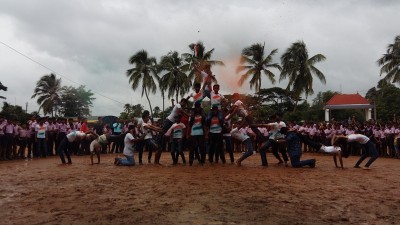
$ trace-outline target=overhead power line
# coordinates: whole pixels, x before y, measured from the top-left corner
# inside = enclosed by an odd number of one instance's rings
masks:
[[[67,80],[78,85],[84,85],[82,84],[77,82],[59,73],[45,65],[44,64],[37,61],[32,58],[21,52],[9,45],[1,41],[0,42],[2,44],[8,48],[19,54],[33,62],[39,65],[55,74],[60,75],[58,76],[62,77]],[[126,104],[121,102],[117,100],[116,100],[98,92],[94,91],[92,92],[107,99],[124,105]],[[85,84],[84,86],[86,86]]]

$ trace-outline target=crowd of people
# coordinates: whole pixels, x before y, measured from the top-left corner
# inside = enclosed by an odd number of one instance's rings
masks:
[[[193,93],[176,103],[172,101],[173,108],[169,116],[162,121],[151,118],[149,111],[145,110],[139,119],[133,118],[129,121],[118,120],[111,124],[105,124],[99,116],[97,123],[89,126],[86,119],[78,120],[59,118],[33,118],[23,125],[17,121],[0,117],[0,160],[26,159],[59,155],[63,165],[72,163],[71,155],[91,155],[91,164],[95,154],[100,164],[100,154],[113,153],[122,153],[126,158],[115,158],[114,165],[135,165],[134,152],[137,152],[138,163],[143,165],[143,152],[148,152],[147,163],[160,164],[160,157],[163,152],[170,152],[172,164],[176,165],[180,159],[191,166],[196,159],[202,166],[206,163],[226,163],[226,153],[228,153],[230,163],[236,163],[239,167],[245,159],[257,152],[260,152],[261,165],[267,167],[268,163],[266,155],[270,149],[279,164],[288,166],[289,159],[292,166],[297,167],[307,166],[315,167],[316,163],[315,159],[300,161],[303,152],[326,152],[334,155],[334,164],[338,167],[336,159],[337,154],[343,169],[342,156],[357,155],[362,156],[355,166],[359,168],[361,161],[371,155],[371,160],[367,163],[366,168],[379,156],[399,158],[400,125],[396,123],[377,124],[372,121],[363,123],[354,121],[338,122],[306,122],[302,123],[290,122],[286,123],[281,120],[282,115],[278,113],[264,118],[253,118],[251,112],[247,110],[238,93],[234,93],[230,102],[219,92],[220,85],[216,83],[215,78],[209,70],[201,71],[203,78],[203,84],[195,84]],[[203,98],[210,98],[210,109],[207,113],[203,108],[204,104]],[[235,152],[243,152],[240,158],[235,160]],[[193,103],[193,107],[188,107],[190,99]],[[188,159],[185,153],[189,154]]]

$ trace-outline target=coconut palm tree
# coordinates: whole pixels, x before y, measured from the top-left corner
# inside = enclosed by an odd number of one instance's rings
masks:
[[[244,81],[251,77],[250,82],[250,88],[254,87],[256,92],[260,91],[262,74],[266,75],[273,85],[275,82],[275,74],[268,68],[275,68],[281,71],[281,66],[276,63],[272,63],[272,59],[273,55],[277,53],[277,49],[272,50],[269,55],[265,57],[264,54],[264,45],[258,43],[250,46],[242,50],[242,55],[240,61],[241,65],[237,67],[237,73],[244,71],[246,72],[242,74],[238,83],[241,87],[243,85]]]
[[[315,55],[309,58],[308,51],[304,42],[302,41],[297,41],[291,45],[281,57],[281,61],[282,69],[280,76],[280,81],[281,81],[287,78],[289,79],[287,89],[293,91],[296,102],[294,111],[296,111],[296,107],[300,98],[300,95],[304,94],[306,98],[314,93],[313,86],[313,74],[325,85],[326,81],[324,74],[314,66],[318,62],[320,62],[326,59],[325,55],[319,54]]]
[[[165,117],[164,119],[165,103],[165,92],[167,88],[167,85],[161,81],[161,77],[159,76],[158,75],[157,79],[161,93],[162,101],[162,112],[161,121],[163,124]],[[158,70],[161,70],[159,64]]]
[[[131,114],[132,110],[132,106],[128,103],[124,105],[124,112],[126,112],[129,116]]]
[[[180,101],[178,99],[179,94],[181,97],[185,94],[190,90],[192,84],[190,79],[185,72],[189,69],[183,58],[179,56],[178,52],[174,51],[169,53],[166,55],[161,57],[160,68],[161,71],[166,71],[166,73],[161,77],[160,81],[160,85],[161,89],[168,90],[168,97],[170,98],[175,95],[176,101]]]
[[[0,90],[7,91],[7,87],[5,86],[0,82]],[[0,98],[5,99],[7,99],[3,96],[0,96]]]
[[[224,66],[224,62],[217,60],[211,60],[212,55],[214,51],[214,48],[208,51],[207,52],[204,45],[200,40],[199,42],[190,44],[189,47],[191,51],[191,53],[186,53],[182,54],[182,55],[186,62],[188,67],[189,75],[189,77],[192,81],[194,77],[194,83],[201,83],[202,79],[200,73],[208,64],[210,67],[214,65],[219,65]]]
[[[139,87],[140,83],[142,88],[142,93],[141,95],[145,94],[149,104],[151,116],[153,113],[152,108],[150,100],[148,96],[149,92],[156,93],[157,87],[156,82],[155,84],[154,78],[158,79],[157,68],[157,62],[155,57],[149,57],[147,51],[141,50],[129,58],[129,63],[134,65],[134,68],[127,70],[126,75],[129,77],[129,81],[132,85],[132,89],[135,90]]]
[[[386,80],[393,83],[400,83],[400,36],[397,36],[394,43],[388,45],[387,53],[383,55],[384,56],[377,61],[377,62],[379,66],[383,66],[381,68],[380,75],[385,74],[386,74],[384,78]]]
[[[46,75],[42,76],[38,82],[36,83],[36,87],[34,90],[34,94],[30,97],[32,98],[36,98],[37,96],[37,102],[39,105],[39,110],[42,109],[44,115],[49,114],[53,116],[57,109],[61,101],[60,94],[62,89],[61,84],[61,78],[57,79],[55,74],[51,73],[50,75]]]

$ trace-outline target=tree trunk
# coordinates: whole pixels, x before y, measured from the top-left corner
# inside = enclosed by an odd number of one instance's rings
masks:
[[[179,86],[176,90],[176,103],[179,103],[179,98],[178,100],[179,94]]]
[[[298,103],[298,99],[297,97],[295,104],[293,112],[296,112]]]
[[[149,99],[146,87],[143,87],[144,89],[145,94],[149,104],[151,117],[153,117],[153,112],[150,100]]]
[[[164,119],[165,115],[165,94],[163,90],[162,92],[162,99],[163,97],[162,107],[163,107],[161,119],[162,119],[162,124],[163,124],[165,117]]]

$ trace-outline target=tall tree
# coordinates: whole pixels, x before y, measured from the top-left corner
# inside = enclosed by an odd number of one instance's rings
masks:
[[[60,109],[60,113],[67,117],[86,117],[90,115],[90,108],[92,105],[92,101],[96,98],[92,98],[93,94],[90,90],[86,91],[85,86],[81,86],[77,88],[70,86],[65,86],[62,88],[61,101],[62,103]]]
[[[157,87],[156,82],[155,84],[154,78],[158,79],[157,68],[157,62],[155,57],[149,57],[147,51],[143,50],[137,51],[137,53],[130,57],[129,62],[131,64],[135,67],[127,70],[126,74],[129,78],[129,83],[133,84],[131,85],[132,89],[135,90],[140,86],[138,85],[141,84],[142,90],[142,98],[144,93],[145,94],[149,104],[151,116],[153,113],[152,106],[149,97],[149,92],[156,93]]]
[[[50,75],[46,75],[42,76],[38,82],[36,83],[36,87],[34,90],[34,94],[30,97],[32,98],[36,98],[37,96],[37,102],[39,105],[39,112],[41,108],[42,109],[44,115],[49,114],[50,114],[54,117],[54,113],[57,109],[57,108],[61,101],[60,102],[61,82],[61,78],[57,79],[55,74],[51,73]]]
[[[167,72],[160,78],[160,85],[161,89],[168,90],[168,97],[170,98],[175,95],[176,101],[179,101],[178,96],[180,95],[181,97],[185,94],[190,90],[192,84],[190,79],[186,73],[188,69],[187,65],[184,59],[180,56],[178,52],[174,51],[169,53],[166,55],[161,57],[160,66],[160,70]]]
[[[25,110],[23,110],[21,106],[15,105],[11,105],[6,102],[3,102],[3,106],[0,112],[0,116],[2,116],[11,120],[15,119],[22,123],[23,123],[27,122],[32,115],[26,113]]]
[[[256,92],[260,91],[262,74],[266,75],[273,85],[275,82],[275,74],[269,69],[272,68],[279,69],[277,70],[281,71],[281,67],[278,63],[273,63],[272,60],[273,55],[277,53],[277,49],[272,50],[269,55],[265,57],[264,54],[264,45],[258,43],[250,46],[242,50],[242,55],[240,61],[241,65],[237,67],[237,73],[244,71],[246,72],[242,74],[238,83],[241,87],[245,81],[251,77],[250,82],[250,88],[254,87]]]
[[[144,109],[142,105],[140,104],[136,104],[138,105],[132,105],[132,115],[136,117],[141,117],[142,115],[142,113]]]
[[[399,111],[397,102],[400,102],[396,99],[399,98],[400,100],[399,89],[395,87],[392,83],[384,78],[378,82],[377,86],[372,88],[368,90],[365,97],[369,100],[370,103],[374,105],[374,115],[375,119],[383,119],[388,120],[394,114]]]
[[[384,79],[390,82],[395,83],[400,83],[400,36],[396,36],[394,43],[388,45],[387,53],[383,55],[384,56],[377,61],[377,62],[379,66],[383,66],[381,68],[380,74],[382,77],[382,74],[386,74]]]
[[[279,112],[292,111],[294,107],[294,101],[291,96],[293,96],[291,92],[285,89],[283,89],[279,87],[272,87],[274,88],[263,89],[259,89],[261,90],[255,94],[260,98],[260,103],[263,105],[267,105],[269,109],[273,112]]]
[[[157,79],[161,93],[162,101],[162,111],[161,122],[163,123],[165,118],[164,118],[165,102],[165,94],[167,87],[166,85],[161,82],[161,77],[159,76],[158,75]],[[161,70],[160,66],[159,65],[158,69]]]
[[[5,86],[0,82],[0,90],[7,91],[7,87]],[[3,96],[0,96],[0,98],[5,99],[7,99]]]
[[[124,112],[128,114],[129,116],[131,114],[132,110],[132,106],[128,103],[124,105]]]
[[[191,53],[186,53],[182,54],[182,55],[187,63],[188,68],[189,72],[189,78],[192,80],[194,77],[194,82],[201,83],[202,80],[201,75],[199,71],[205,70],[204,69],[206,65],[210,65],[211,67],[214,65],[219,65],[224,66],[224,62],[217,60],[211,60],[213,52],[214,52],[214,48],[208,51],[206,51],[204,44],[200,41],[196,42],[198,43],[193,43],[189,45],[189,49],[191,50]]]
[[[309,58],[307,49],[306,44],[302,41],[297,41],[291,45],[281,57],[281,61],[282,69],[280,77],[280,81],[281,81],[287,78],[289,79],[287,89],[294,92],[294,96],[296,100],[295,111],[299,100],[300,95],[304,94],[306,98],[314,93],[313,86],[313,74],[325,85],[326,81],[324,74],[314,66],[318,62],[324,61],[326,58],[324,55],[320,54],[315,55]]]

